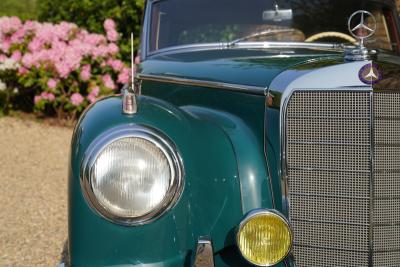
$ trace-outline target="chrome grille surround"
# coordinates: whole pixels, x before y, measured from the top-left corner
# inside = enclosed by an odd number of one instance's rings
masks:
[[[393,130],[400,129],[400,93],[375,93],[369,88],[294,90],[285,98],[282,106],[281,121],[282,189],[288,205],[286,211],[293,227],[294,235],[294,245],[292,253],[298,267],[313,266],[400,266],[400,139],[396,139],[400,134]]]

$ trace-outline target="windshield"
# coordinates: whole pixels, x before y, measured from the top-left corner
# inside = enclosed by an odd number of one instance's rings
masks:
[[[366,41],[366,46],[370,48],[392,50],[397,48],[395,41],[398,37],[394,12],[379,2],[360,0],[264,0],[161,0],[153,3],[151,8],[148,43],[148,51],[153,52],[160,49],[183,45],[228,42],[257,42],[261,41],[298,42],[351,43],[357,41],[349,34],[347,22],[351,14],[360,9],[368,10],[375,16],[377,23],[377,30],[374,36]],[[372,19],[367,19],[366,24],[372,24]]]

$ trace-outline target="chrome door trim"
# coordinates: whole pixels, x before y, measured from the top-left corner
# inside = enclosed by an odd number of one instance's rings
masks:
[[[209,81],[193,79],[184,78],[169,76],[162,75],[144,74],[137,74],[137,78],[142,81],[148,81],[165,83],[169,83],[181,85],[185,85],[202,87],[206,87],[218,89],[238,92],[265,96],[266,92],[267,92],[267,88],[263,87],[253,86],[247,85],[235,84],[220,82]]]

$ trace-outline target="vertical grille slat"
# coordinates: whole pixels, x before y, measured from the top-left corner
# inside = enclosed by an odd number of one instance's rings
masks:
[[[315,266],[386,266],[391,267],[400,266],[400,93],[373,93],[369,91],[332,91],[323,90],[319,91],[295,91],[288,102],[285,112],[284,130],[286,178],[288,185],[289,215],[294,231],[294,243],[293,254],[298,267]]]

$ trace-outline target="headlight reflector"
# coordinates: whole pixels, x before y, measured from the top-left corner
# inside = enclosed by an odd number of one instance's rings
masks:
[[[182,188],[182,176],[183,172],[180,158],[175,148],[168,138],[160,133],[146,127],[131,125],[114,128],[95,140],[89,149],[83,165],[82,186],[89,204],[104,217],[114,222],[129,225],[136,225],[146,223],[161,216],[168,208],[172,206],[179,196]]]
[[[292,242],[292,234],[288,223],[281,214],[266,210],[259,210],[250,213],[242,222],[237,233],[237,243],[242,256],[251,263],[258,266],[271,266],[276,264],[283,260],[288,254],[291,248]]]
[[[92,182],[93,191],[100,204],[111,213],[123,217],[135,217],[142,216],[154,209],[163,199],[166,195],[173,176],[167,159],[161,150],[148,141],[140,138],[130,137],[126,137],[115,141],[107,146],[99,155],[93,167]]]

